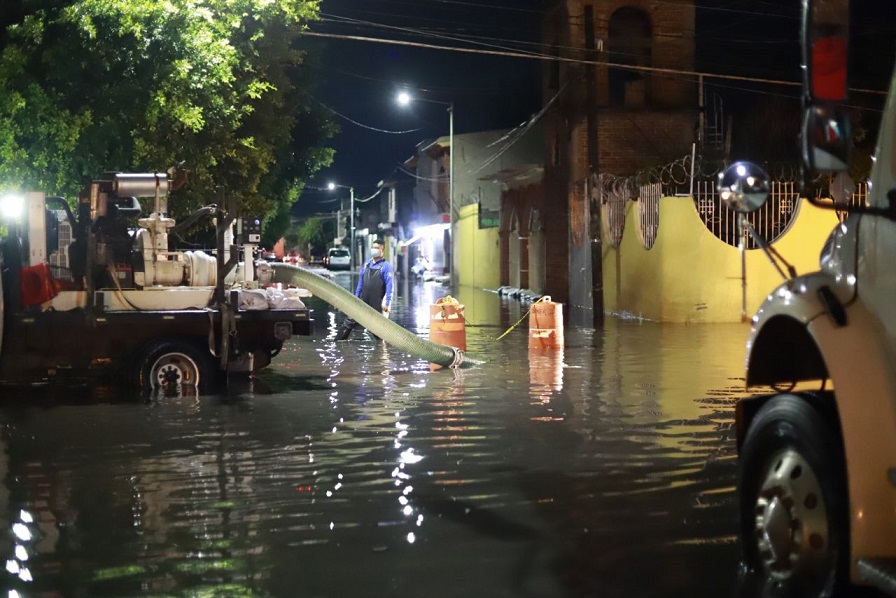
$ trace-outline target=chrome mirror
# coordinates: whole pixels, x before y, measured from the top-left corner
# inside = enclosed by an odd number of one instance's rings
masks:
[[[753,212],[764,204],[770,192],[770,182],[767,173],[759,166],[749,162],[736,162],[720,173],[718,179],[717,190],[723,203],[728,207],[740,213],[746,213]]]

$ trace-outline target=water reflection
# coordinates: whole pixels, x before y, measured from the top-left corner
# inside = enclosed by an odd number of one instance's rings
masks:
[[[466,290],[457,297],[466,307],[468,353],[488,363],[476,368],[430,372],[427,364],[359,331],[343,344],[331,341],[342,314],[316,303],[317,336],[290,341],[269,371],[252,383],[222,396],[116,398],[100,395],[71,402],[59,395],[35,402],[27,392],[5,394],[0,410],[3,450],[0,460],[0,526],[9,531],[0,542],[9,587],[23,596],[245,595],[250,596],[731,596],[738,579],[738,552],[735,539],[733,403],[742,392],[743,326],[673,326],[611,321],[602,332],[569,328],[564,349],[529,351],[525,329],[497,338],[523,315],[527,307],[478,290]],[[392,318],[426,336],[431,302],[447,293],[435,284],[403,286]]]

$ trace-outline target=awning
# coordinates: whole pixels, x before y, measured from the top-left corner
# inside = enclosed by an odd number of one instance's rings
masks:
[[[543,178],[544,173],[544,169],[543,165],[537,164],[523,164],[519,165],[514,165],[479,178],[479,180],[489,181],[501,184],[505,188],[517,188],[540,182]]]

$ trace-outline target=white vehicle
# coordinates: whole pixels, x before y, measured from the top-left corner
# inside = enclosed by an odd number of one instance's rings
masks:
[[[329,249],[325,258],[325,265],[330,270],[348,270],[350,267],[350,255],[348,249],[341,247],[335,247]]]
[[[790,596],[840,596],[849,585],[870,585],[896,596],[896,77],[892,79],[881,124],[867,205],[849,208],[850,214],[832,232],[821,253],[819,271],[791,278],[772,292],[754,316],[747,346],[747,386],[766,385],[774,390],[739,402],[736,414],[739,466],[738,489],[744,557],[749,567],[761,575],[766,588]],[[806,87],[802,147],[807,177],[846,171],[850,141],[848,116],[841,107],[846,99],[848,0],[808,0],[804,1],[803,48]],[[762,204],[767,196],[768,180],[759,167],[738,162],[720,176],[719,190],[738,212],[748,212]],[[782,259],[767,248],[770,259]],[[830,207],[833,203],[811,201]]]

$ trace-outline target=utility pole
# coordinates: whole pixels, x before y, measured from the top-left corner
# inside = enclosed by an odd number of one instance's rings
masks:
[[[585,5],[584,10],[585,41],[587,64],[585,72],[586,81],[587,139],[588,144],[589,174],[584,205],[590,224],[593,317],[594,327],[602,326],[604,322],[604,307],[602,261],[602,222],[600,201],[593,202],[599,170],[598,118],[596,92],[596,70],[594,64],[596,57],[596,44],[594,26],[594,13],[592,5]]]

